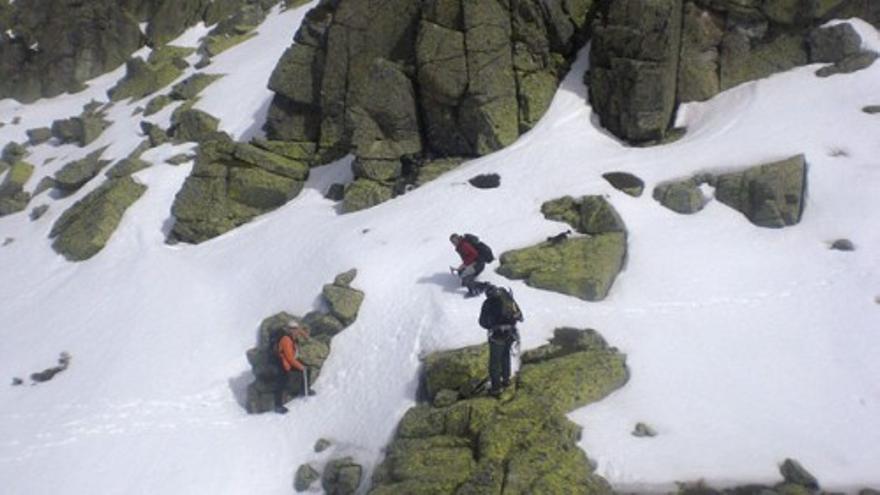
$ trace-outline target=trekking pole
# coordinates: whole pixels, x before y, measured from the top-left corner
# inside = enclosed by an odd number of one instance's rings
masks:
[[[308,367],[304,367],[304,369],[302,373],[303,379],[303,383],[304,387],[303,394],[304,396],[308,396],[310,391],[308,375]]]

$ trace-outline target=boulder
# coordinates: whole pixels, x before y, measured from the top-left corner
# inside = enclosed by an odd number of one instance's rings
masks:
[[[355,463],[351,457],[347,457],[339,459],[331,459],[324,468],[324,472],[321,479],[321,483],[324,490],[328,495],[354,495],[361,481],[363,469],[359,464]]]
[[[871,105],[863,107],[862,111],[865,113],[873,115],[874,114],[880,114],[880,105]]]
[[[28,154],[26,147],[16,142],[11,142],[4,146],[0,159],[7,163],[14,163],[24,158]]]
[[[112,101],[119,101],[127,98],[140,99],[153,93],[167,86],[180,76],[188,65],[184,58],[193,52],[193,49],[166,45],[152,52],[147,60],[135,57],[126,62],[126,75],[116,86],[108,91],[108,95]]]
[[[49,209],[49,205],[43,204],[32,209],[30,215],[30,220],[35,221],[42,217]]]
[[[129,176],[152,165],[150,162],[137,158],[127,158],[122,160],[121,160],[114,165],[106,172],[106,176],[110,178],[119,178]]]
[[[662,183],[656,186],[653,192],[653,198],[661,204],[671,210],[681,214],[692,214],[702,210],[707,201],[702,192],[697,182],[692,179],[685,179],[687,180],[673,181]]]
[[[854,251],[855,247],[853,243],[848,239],[837,239],[831,244],[830,249],[834,250],[845,251]]]
[[[294,487],[297,492],[302,492],[308,490],[312,485],[316,481],[321,477],[319,472],[316,470],[309,464],[303,464],[296,471],[294,483]]]
[[[218,131],[219,123],[218,119],[203,111],[191,108],[186,109],[172,117],[172,125],[169,129],[169,135],[178,141],[192,141],[199,142],[211,139],[215,137]]]
[[[151,19],[146,31],[147,38],[151,46],[160,46],[177,37],[189,26],[193,25],[202,20],[206,9],[209,4],[209,0],[183,0],[169,1],[158,2],[158,7]]]
[[[682,0],[622,0],[611,3],[605,16],[595,23],[591,52],[590,87],[590,100],[604,127],[625,140],[637,143],[662,139],[670,125],[675,108],[676,86],[682,30]]]
[[[97,175],[111,161],[99,159],[105,150],[105,147],[91,153],[82,159],[70,162],[57,171],[53,177],[55,187],[66,193],[71,193],[77,190]]]
[[[428,401],[432,401],[440,390],[450,390],[467,392],[473,385],[475,381],[480,381],[487,376],[486,364],[488,360],[488,345],[483,344],[454,350],[434,353],[424,359],[424,383]]]
[[[808,39],[809,53],[809,59],[811,63],[836,63],[861,51],[861,37],[849,23],[843,23],[830,26],[817,28],[810,32]]]
[[[584,452],[576,446],[580,436],[580,428],[564,416],[574,408],[602,398],[623,384],[628,376],[624,357],[591,330],[559,329],[551,343],[524,354],[520,373],[501,400],[482,396],[459,396],[449,389],[440,389],[435,395],[449,395],[442,405],[422,403],[406,412],[381,464],[374,471],[371,494],[421,493],[540,493],[611,494],[612,490],[605,480],[595,475]],[[424,382],[433,383],[432,374],[445,373],[445,364],[465,372],[450,384],[463,383],[471,376],[482,378],[487,370],[486,345],[431,354],[425,359]],[[471,374],[451,359],[463,358],[474,361],[473,368],[481,368]]]
[[[26,184],[33,174],[34,166],[26,162],[18,161],[11,166],[6,174],[2,183],[0,183],[0,217],[24,210],[31,199],[31,195],[23,189]]]
[[[791,459],[786,459],[780,467],[780,472],[786,482],[802,486],[812,490],[819,490],[819,485],[815,477],[806,470],[798,461]]]
[[[52,136],[51,128],[45,127],[30,129],[26,131],[28,137],[28,141],[30,145],[35,146],[47,142]]]
[[[330,440],[323,438],[319,438],[316,442],[313,448],[314,452],[320,453],[328,449],[332,444]]]
[[[644,423],[638,422],[631,433],[633,436],[642,438],[649,437],[655,437],[657,434],[655,430],[650,426]]]
[[[443,174],[456,168],[463,162],[463,158],[447,158],[443,159],[429,160],[420,164],[417,169],[415,182],[416,186],[420,186],[435,179]]]
[[[77,202],[60,216],[50,231],[50,237],[55,239],[51,247],[71,261],[83,261],[97,254],[106,244],[119,224],[125,212],[146,191],[146,186],[139,184],[129,177],[110,179]]]
[[[403,166],[399,159],[366,159],[358,157],[352,163],[352,170],[355,177],[366,179],[382,183],[392,183],[402,175]]]
[[[75,143],[81,146],[85,146],[96,140],[111,123],[104,120],[100,114],[83,114],[82,116],[74,117],[67,119],[54,121],[50,133],[62,143]]]
[[[473,186],[480,189],[490,189],[499,187],[501,179],[500,175],[496,174],[482,174],[471,178],[468,182]]]
[[[197,97],[199,93],[212,83],[224,76],[219,74],[207,74],[198,72],[172,87],[169,97],[174,100],[191,100]]]
[[[307,166],[248,144],[220,140],[201,143],[193,170],[176,196],[172,209],[175,221],[171,234],[174,238],[188,242],[197,243],[212,238],[248,221],[258,215],[272,210],[282,205],[299,194],[308,175]]]
[[[872,65],[880,55],[874,52],[864,51],[851,55],[832,65],[818,69],[815,74],[819,77],[827,77],[840,74],[848,74],[862,70]]]
[[[724,19],[709,9],[705,9],[694,3],[685,2],[682,24],[682,44],[678,71],[677,92],[677,101],[682,103],[709,99],[720,91],[719,67],[720,46],[724,33]]]
[[[334,284],[328,284],[323,287],[322,294],[329,308],[330,314],[339,320],[343,325],[348,326],[356,319],[359,308],[364,298],[364,294],[362,291],[345,286]]]
[[[798,155],[781,161],[760,165],[741,172],[721,175],[715,179],[716,185],[715,197],[721,202],[743,213],[753,224],[764,227],[778,228],[793,225],[799,222],[804,206],[804,197],[806,190],[806,163],[803,155]]]
[[[262,149],[295,161],[299,161],[305,164],[311,164],[315,156],[316,150],[316,143],[308,141],[275,141],[256,138],[249,143],[261,149]]]
[[[625,172],[610,172],[602,175],[613,187],[633,197],[640,197],[644,189],[644,182],[636,176]]]
[[[209,57],[214,57],[227,50],[256,36],[257,32],[249,32],[249,33],[233,35],[234,34],[219,34],[207,36],[202,46],[203,53]],[[205,64],[198,68],[206,66]]]
[[[782,34],[764,39],[754,40],[742,31],[728,31],[722,40],[720,58],[720,89],[724,90],[746,82],[762,78],[806,64],[808,60],[806,46],[801,35],[789,34]]]
[[[376,181],[361,178],[355,180],[346,186],[344,194],[343,205],[343,210],[347,213],[357,211],[371,207],[391,199],[393,195],[392,187]]]
[[[576,199],[569,196],[546,202],[542,206],[541,211],[547,219],[565,222],[572,226],[577,232],[585,234],[601,234],[615,232],[626,233],[626,227],[619,215],[613,207],[604,197],[593,195]]]
[[[583,238],[573,238],[561,243],[546,242],[530,247],[506,252],[501,255],[498,273],[512,279],[523,279],[530,286],[570,295],[589,301],[597,301],[605,298],[617,275],[623,267],[626,251],[626,234],[619,232],[614,232]]]
[[[157,113],[170,104],[174,101],[169,95],[160,95],[151,99],[147,104],[142,115],[149,116]]]

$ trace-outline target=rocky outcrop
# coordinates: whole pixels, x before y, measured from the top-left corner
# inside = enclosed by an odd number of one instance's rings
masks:
[[[65,165],[54,174],[53,179],[53,186],[65,193],[70,193],[74,192],[84,185],[98,174],[110,161],[100,159],[105,149],[103,148],[91,153],[82,159],[71,162]]]
[[[607,345],[594,330],[556,329],[551,343],[522,354],[522,365],[509,390],[497,400],[475,392],[471,384],[482,382],[487,372],[487,345],[476,346],[429,356],[422,380],[432,388],[427,400],[406,412],[386,452],[386,457],[374,472],[370,494],[419,493],[563,493],[584,494],[613,493],[606,481],[595,474],[584,452],[577,447],[581,429],[565,417],[566,412],[599,400],[624,384],[628,376],[623,355]]]
[[[176,196],[172,208],[175,221],[170,238],[193,243],[198,243],[217,236],[260,215],[282,205],[299,194],[309,173],[308,165],[251,144],[237,143],[228,140],[204,141],[200,146],[193,170]]]
[[[354,269],[337,276],[333,283],[325,285],[322,294],[322,305],[328,306],[329,310],[322,309],[310,312],[301,318],[284,312],[272,316],[262,321],[258,334],[258,346],[247,351],[247,359],[251,366],[255,380],[247,387],[246,410],[253,414],[274,410],[274,393],[280,370],[274,350],[269,348],[271,332],[284,327],[290,320],[297,320],[310,330],[310,338],[300,340],[298,344],[298,358],[308,369],[310,384],[314,384],[320,375],[322,365],[329,355],[333,337],[353,323],[364,297],[364,293],[350,286],[357,273]],[[289,374],[283,390],[282,400],[286,402],[294,397],[304,395],[302,376],[300,372],[294,371]]]
[[[686,180],[672,181],[662,183],[656,186],[653,192],[653,198],[664,206],[675,212],[682,214],[692,214],[702,210],[707,201],[700,187],[700,183],[694,179],[684,179]]]
[[[438,158],[483,155],[506,146],[532,126],[545,111],[573,54],[583,41],[591,0],[573,0],[559,3],[524,0],[503,1],[395,0],[376,4],[365,0],[338,2],[326,0],[309,12],[295,38],[295,44],[283,55],[268,84],[276,92],[265,129],[271,139],[316,142],[318,163],[324,163],[350,152],[356,154],[355,183],[346,190],[346,211],[368,207],[394,196],[400,182],[415,183],[418,167],[404,167],[407,162]]]
[[[24,210],[27,206],[31,198],[30,192],[24,191],[24,186],[32,176],[34,170],[34,166],[24,161],[18,161],[10,166],[2,183],[0,183],[0,217]],[[0,173],[2,173],[2,167],[0,167]],[[0,163],[5,165],[5,161]]]
[[[73,117],[66,119],[61,119],[53,121],[50,132],[60,143],[75,143],[82,148],[95,141],[111,123],[103,118],[106,116],[103,113],[90,111],[85,111],[79,116]]]
[[[836,63],[847,58],[848,64],[827,71],[859,70],[868,64],[868,54],[850,54],[857,35],[840,26],[817,28],[829,19],[857,16],[876,22],[880,14],[878,7],[862,0],[833,0],[817,2],[731,0],[618,0],[603,4],[595,23],[591,49],[591,68],[587,76],[590,89],[590,98],[603,126],[625,141],[636,144],[650,144],[661,142],[669,132],[677,106],[681,103],[705,100],[726,89],[810,62]]]
[[[552,240],[530,247],[506,252],[501,255],[498,273],[511,279],[524,279],[528,285],[577,297],[589,301],[597,301],[605,298],[617,275],[623,267],[627,250],[626,229],[615,209],[601,196],[589,196],[576,200],[568,196],[542,205],[542,211],[548,219],[567,222],[578,232],[590,236],[565,238],[559,241]]]
[[[803,155],[798,155],[785,160],[756,166],[742,172],[720,175],[714,179],[716,189],[715,194],[716,199],[741,212],[754,224],[764,227],[778,228],[793,225],[799,222],[804,208],[806,188],[806,163]]]
[[[321,480],[322,489],[329,495],[354,495],[360,485],[363,473],[363,468],[350,457],[336,459],[331,459],[325,467]]]
[[[137,57],[128,60],[126,64],[126,74],[115,87],[108,90],[108,95],[113,102],[129,98],[137,100],[147,96],[167,86],[180,76],[189,65],[183,58],[192,53],[193,49],[167,45],[152,52],[146,61]]]
[[[106,244],[119,224],[125,212],[145,191],[147,187],[128,177],[117,179],[109,179],[99,187],[77,202],[61,215],[51,229],[50,236],[54,241],[51,247],[70,261],[83,261],[97,254]]]

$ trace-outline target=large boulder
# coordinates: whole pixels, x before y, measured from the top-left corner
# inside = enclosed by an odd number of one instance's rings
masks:
[[[442,390],[449,390],[467,392],[467,388],[473,385],[473,382],[481,380],[487,376],[486,364],[488,359],[488,346],[484,344],[454,350],[437,352],[424,359],[424,390],[430,402]]]
[[[804,155],[799,155],[780,161],[756,166],[741,172],[721,175],[715,178],[716,187],[715,198],[741,212],[753,223],[758,226],[776,228],[793,225],[799,222],[805,204],[806,180],[806,164]]]
[[[851,24],[837,24],[832,26],[825,26],[814,29],[809,35],[808,41],[809,49],[809,59],[811,63],[835,63],[860,52],[862,40]]]
[[[190,108],[185,108],[179,112],[175,112],[172,117],[172,124],[168,131],[169,135],[178,141],[188,141],[201,142],[215,138],[218,132],[219,124],[219,120],[206,112],[196,109]]]
[[[196,98],[200,92],[212,83],[223,76],[219,74],[207,74],[198,72],[173,86],[169,96],[175,100],[190,100]]]
[[[33,174],[34,166],[26,162],[19,161],[10,166],[2,183],[0,183],[0,217],[24,210],[27,206],[31,198],[30,193],[24,191],[24,187]],[[0,173],[2,173],[2,167],[0,167]],[[5,165],[4,161],[0,163]]]
[[[585,404],[599,400],[624,384],[628,376],[623,355],[611,348],[592,330],[558,329],[551,343],[524,354],[522,367],[511,388],[512,392],[499,400],[482,396],[458,395],[442,405],[426,403],[420,404],[406,412],[381,464],[374,471],[370,494],[421,493],[447,494],[462,493],[540,493],[609,494],[613,492],[606,481],[595,474],[585,454],[577,445],[581,429],[565,417],[566,413]],[[482,369],[478,372],[465,372],[445,389],[464,382],[468,375],[482,377],[486,374],[487,356],[484,344],[478,353],[476,347],[443,352],[427,356],[424,379],[427,383],[446,363],[464,372],[451,358],[464,358]]]
[[[97,114],[84,113],[83,115],[66,119],[57,120],[52,123],[51,130],[51,135],[57,138],[60,143],[75,143],[82,147],[91,143],[97,139],[111,123],[103,119],[103,115]]]
[[[198,243],[217,236],[252,219],[258,215],[275,209],[298,195],[309,173],[308,165],[264,150],[252,145],[223,140],[201,143],[193,170],[178,193],[172,206],[175,221],[171,234],[172,238],[188,242]]]
[[[110,161],[100,159],[105,149],[103,148],[93,152],[81,159],[65,164],[62,168],[57,171],[53,177],[54,181],[53,186],[66,193],[71,193],[77,190],[97,175]]]
[[[192,53],[193,49],[167,45],[152,52],[146,61],[137,57],[130,59],[126,64],[126,76],[108,91],[108,95],[114,102],[128,98],[141,99],[169,85],[180,76],[188,65],[184,58]]]
[[[109,179],[101,186],[77,202],[60,216],[50,231],[50,237],[55,238],[52,247],[70,261],[81,261],[92,257],[103,248],[119,224],[125,212],[146,191],[146,186],[138,183],[129,177],[117,179]]]
[[[566,222],[577,232],[590,235],[617,232],[626,233],[625,224],[615,209],[604,197],[593,195],[577,199],[567,196],[546,202],[542,206],[541,210],[546,219]]]
[[[653,198],[664,206],[675,212],[682,214],[692,214],[702,210],[707,201],[702,192],[697,181],[693,179],[687,179],[683,180],[665,182],[657,185],[653,192]]]
[[[363,468],[350,457],[336,459],[331,459],[324,468],[324,472],[321,479],[321,485],[327,495],[354,495],[360,485],[363,473]]]
[[[610,3],[605,15],[595,23],[591,52],[590,85],[590,99],[600,118],[602,125],[629,142],[643,142],[663,139],[671,123],[676,103],[676,84],[682,32],[682,0],[620,0]]]

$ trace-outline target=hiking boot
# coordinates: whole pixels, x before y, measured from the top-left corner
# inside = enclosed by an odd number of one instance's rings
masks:
[[[503,389],[509,387],[511,383],[509,379],[505,380],[503,380],[501,385]]]
[[[288,410],[285,406],[277,406],[273,411],[279,414],[285,414],[289,411]]]
[[[478,292],[471,290],[469,290],[465,295],[464,297],[467,298],[472,298],[478,296],[479,294]]]

